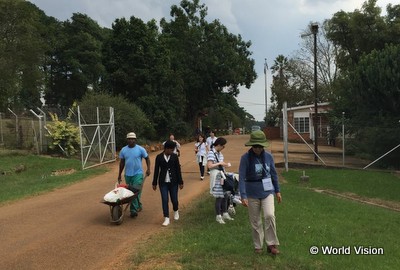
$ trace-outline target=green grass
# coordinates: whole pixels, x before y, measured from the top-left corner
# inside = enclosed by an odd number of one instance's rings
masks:
[[[320,188],[329,189],[340,192],[350,192],[368,198],[377,198],[385,200],[395,201],[400,202],[400,176],[399,174],[371,171],[359,170],[327,169],[307,169],[304,173],[310,177],[310,179],[306,186],[313,188]],[[293,183],[298,183],[301,175],[303,174],[303,170],[291,170],[288,172],[284,172],[283,176]]]
[[[336,269],[397,269],[400,264],[400,248],[397,243],[400,220],[400,213],[347,200],[315,192],[297,183],[298,175],[287,174],[288,183],[281,186],[283,198],[283,203],[276,206],[278,236],[281,243],[280,249],[282,253],[274,258],[265,253],[261,255],[254,254],[249,223],[247,215],[247,209],[241,206],[236,206],[237,214],[234,221],[221,225],[216,222],[213,209],[214,199],[205,193],[203,197],[188,209],[182,210],[180,222],[174,222],[160,234],[156,235],[145,244],[140,247],[138,252],[132,256],[132,266],[128,269]],[[382,247],[385,255],[356,255],[353,249],[351,255],[311,255],[308,250],[314,245],[319,247],[324,246],[365,246]],[[364,176],[364,184],[373,185],[376,175]],[[325,174],[333,174],[338,172],[325,169]]]
[[[74,183],[91,176],[106,172],[106,168],[97,168],[81,171],[81,160],[72,159],[56,158],[41,156],[27,155],[17,152],[0,154],[0,204],[12,201],[34,195],[40,194],[64,186]],[[52,176],[52,171],[71,169],[77,170],[74,173],[67,175]],[[15,172],[21,167],[25,168],[20,172]]]

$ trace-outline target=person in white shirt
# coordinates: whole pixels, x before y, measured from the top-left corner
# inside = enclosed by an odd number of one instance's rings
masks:
[[[200,179],[203,180],[204,180],[204,175],[205,167],[207,163],[207,157],[206,159],[207,151],[208,147],[203,135],[201,134],[199,134],[197,138],[197,142],[195,144],[195,148],[196,160],[199,165],[200,171]]]
[[[211,136],[207,137],[206,142],[208,147],[207,152],[207,153],[211,150],[213,150],[215,141],[217,140],[217,136],[216,138],[215,133],[213,130],[210,130],[210,134],[209,135]],[[211,169],[207,168],[207,174],[210,174],[210,170]]]
[[[176,141],[174,136],[175,135],[171,134],[170,133],[169,140],[174,142],[176,145],[176,146],[173,151],[173,153],[178,155],[179,158],[180,156],[180,148],[181,146],[178,141]],[[167,141],[163,142],[164,147],[165,146],[165,142]]]

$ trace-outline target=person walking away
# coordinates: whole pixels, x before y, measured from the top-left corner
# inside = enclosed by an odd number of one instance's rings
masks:
[[[221,137],[214,142],[214,148],[208,152],[207,159],[207,167],[210,168],[210,192],[216,200],[215,201],[215,205],[216,221],[221,224],[225,224],[225,220],[233,220],[227,211],[227,202],[222,185],[225,178],[224,169],[226,167],[230,167],[230,163],[224,162],[224,157],[221,151],[224,149],[227,142],[225,138]]]
[[[175,138],[173,134],[170,134],[169,139],[169,140],[174,142],[176,145],[175,149],[174,149],[173,153],[178,155],[179,158],[180,156],[180,148],[181,146],[177,140],[175,140]],[[164,148],[165,146],[165,142],[167,141],[163,142]]]
[[[159,186],[161,196],[164,221],[161,225],[166,226],[170,225],[169,210],[169,195],[173,206],[174,216],[174,220],[179,220],[179,216],[178,187],[179,185],[179,189],[183,189],[183,181],[181,173],[181,168],[179,160],[178,155],[173,152],[176,147],[176,142],[169,140],[164,143],[164,151],[156,156],[155,163],[153,180],[152,185],[154,192],[157,188],[157,183]]]
[[[267,252],[276,255],[280,253],[277,248],[279,241],[277,236],[274,201],[274,193],[276,196],[278,203],[281,203],[282,199],[276,170],[272,155],[263,149],[269,145],[263,131],[259,130],[251,132],[250,139],[244,146],[252,146],[240,159],[239,172],[239,187],[242,204],[248,208],[249,219],[252,229],[252,235],[254,247],[256,253],[262,253],[263,243],[265,241],[267,248]]]
[[[207,152],[208,153],[209,151],[213,149],[215,141],[216,141],[217,137],[215,136],[215,132],[212,130],[210,130],[210,134],[208,138],[207,136],[206,142],[208,147]],[[210,171],[207,167],[207,174],[210,174]]]
[[[205,167],[207,163],[206,154],[207,156],[207,145],[205,141],[204,136],[201,134],[199,134],[197,138],[197,143],[196,141],[195,146],[196,160],[199,165],[200,173],[200,179],[203,180],[204,180],[204,175]]]
[[[127,145],[122,148],[119,154],[120,161],[119,168],[118,179],[118,183],[122,182],[121,181],[121,175],[125,168],[125,180],[127,185],[130,185],[140,190],[137,199],[132,200],[130,204],[130,216],[135,218],[142,209],[142,204],[140,200],[141,196],[144,177],[143,176],[142,159],[145,159],[147,168],[146,172],[146,176],[150,176],[150,160],[148,155],[145,149],[136,143],[137,138],[135,132],[131,132],[127,134]]]

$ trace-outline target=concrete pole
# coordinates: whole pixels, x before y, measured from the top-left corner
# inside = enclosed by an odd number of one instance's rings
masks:
[[[288,170],[288,127],[287,108],[287,103],[286,100],[283,104],[283,132],[284,150],[284,157],[285,167],[286,173]]]
[[[317,158],[318,150],[318,100],[317,79],[317,42],[318,24],[315,23],[311,25],[311,30],[313,34],[314,38],[314,95],[315,93],[314,102],[314,110],[315,108],[314,117],[314,152],[316,153],[314,156],[314,160],[318,162],[318,156]]]

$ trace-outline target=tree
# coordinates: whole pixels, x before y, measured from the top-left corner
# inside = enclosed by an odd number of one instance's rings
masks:
[[[40,35],[44,33],[44,27],[41,21],[44,15],[36,6],[28,2],[20,0],[2,0],[0,3],[0,100],[0,109],[4,109],[8,106],[19,107],[34,107],[40,104],[40,93],[43,76],[42,70],[40,69],[44,52],[44,43]]]
[[[222,91],[226,91],[235,97],[239,92],[239,86],[243,85],[249,88],[251,84],[255,80],[256,76],[254,69],[254,60],[249,58],[251,54],[248,50],[252,43],[243,41],[240,35],[238,36],[231,34],[217,19],[210,23],[206,21],[207,9],[204,5],[200,5],[198,0],[189,1],[183,0],[178,8],[175,4],[171,8],[171,16],[174,18],[169,22],[165,19],[161,19],[162,37],[167,42],[171,52],[171,67],[181,79],[187,102],[187,111],[185,119],[187,121],[195,122],[197,118],[198,113],[213,104],[213,100],[220,99]]]
[[[283,108],[283,104],[286,100],[288,107],[296,106],[304,99],[301,93],[294,83],[293,76],[293,62],[283,55],[279,55],[274,61],[274,63],[271,68],[273,76],[273,79],[271,89],[272,94],[271,97],[271,102],[277,104],[277,110],[281,110]]]
[[[347,13],[342,11],[335,13],[332,19],[328,20],[328,37],[338,48],[337,63],[341,70],[339,78],[333,84],[337,95],[332,99],[334,108],[332,115],[333,121],[340,119],[343,110],[346,114],[348,130],[355,139],[352,145],[360,153],[369,158],[375,158],[389,150],[397,143],[399,131],[398,121],[400,117],[399,108],[399,92],[398,88],[399,82],[399,49],[398,44],[400,33],[400,5],[387,5],[387,16],[381,16],[381,8],[377,7],[375,0],[369,0],[363,4],[362,9]],[[385,164],[398,166],[399,154],[393,153],[382,160]]]
[[[339,74],[339,70],[336,62],[338,55],[338,47],[331,41],[327,37],[327,27],[329,27],[327,19],[320,28],[317,34],[317,70],[318,94],[318,98],[319,102],[325,102],[332,98],[335,95],[333,85]],[[294,84],[297,88],[302,90],[304,99],[303,104],[311,104],[314,100],[314,40],[313,35],[309,30],[305,30],[302,41],[301,48],[295,52],[293,57],[291,60],[291,68]]]
[[[122,95],[132,102],[139,106],[151,120],[160,137],[165,137],[171,132],[178,134],[184,130],[188,130],[182,123],[186,107],[186,97],[182,85],[182,80],[179,75],[172,69],[170,61],[171,49],[166,45],[166,41],[158,36],[158,30],[155,21],[145,23],[141,20],[131,16],[129,21],[122,19],[117,19],[113,25],[113,30],[105,44],[104,53],[104,60],[106,68],[108,72],[107,83],[111,92],[115,95]]]
[[[339,48],[338,53],[337,62],[341,70],[349,68],[354,64],[357,64],[361,56],[370,52],[375,49],[381,50],[392,38],[389,34],[388,26],[385,22],[385,18],[380,16],[381,12],[381,8],[376,6],[377,0],[369,0],[363,4],[361,10],[356,9],[354,12],[346,12],[342,11],[335,13],[333,17],[327,21],[327,37]],[[395,9],[391,8],[391,17],[395,14]]]
[[[375,158],[389,150],[399,143],[398,136],[400,129],[399,121],[400,117],[400,93],[399,89],[400,81],[400,45],[387,45],[384,50],[373,50],[370,54],[362,56],[359,62],[352,71],[347,72],[340,80],[340,86],[339,98],[334,102],[335,114],[338,117],[344,110],[348,119],[349,131],[355,136],[354,145],[360,152],[367,154],[369,158]],[[397,166],[400,155],[398,152],[386,158],[385,163]]]
[[[94,21],[86,15],[78,13],[74,13],[70,20],[59,24],[55,23],[52,29],[57,40],[51,39],[52,45],[55,46],[50,48],[48,60],[49,61],[47,70],[50,72],[46,93],[46,100],[51,104],[70,106],[74,101],[82,98],[89,89],[99,90],[101,81],[105,71],[102,61],[102,44],[105,33],[103,29]]]

